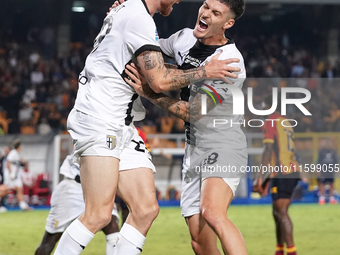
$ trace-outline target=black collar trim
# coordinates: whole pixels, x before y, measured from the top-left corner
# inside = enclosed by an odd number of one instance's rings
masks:
[[[147,6],[145,0],[141,0],[145,7],[148,13],[151,15]]]
[[[196,42],[195,46],[198,47],[203,48],[207,48],[216,49],[223,46],[231,44],[234,44],[234,41],[231,39],[227,37],[228,41],[226,44],[222,45],[206,45],[202,43],[198,40]]]

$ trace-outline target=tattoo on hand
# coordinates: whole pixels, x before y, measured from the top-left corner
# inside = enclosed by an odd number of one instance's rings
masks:
[[[159,52],[157,52],[158,67],[158,71],[162,71],[163,68],[165,68],[164,64],[164,60],[162,54]]]

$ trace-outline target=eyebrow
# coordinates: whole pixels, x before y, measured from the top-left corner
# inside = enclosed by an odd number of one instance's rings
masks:
[[[223,13],[217,10],[212,10],[212,12],[216,12],[220,14],[221,14]],[[205,1],[202,3],[205,4],[210,10],[210,8],[207,2]]]

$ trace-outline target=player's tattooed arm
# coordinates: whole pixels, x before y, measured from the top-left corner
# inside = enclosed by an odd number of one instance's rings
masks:
[[[237,78],[237,75],[232,72],[239,72],[241,68],[227,65],[234,62],[239,62],[239,59],[218,60],[219,54],[213,57],[208,64],[204,66],[187,70],[170,69],[165,67],[164,61],[161,52],[153,51],[145,51],[136,58],[141,72],[145,79],[153,90],[158,93],[171,90],[176,90],[206,78],[223,78],[228,77],[233,78]]]
[[[179,99],[172,98],[162,93],[155,93],[146,98],[154,104],[168,111],[177,117],[187,122],[194,123],[203,117],[201,110],[202,109],[201,102],[202,102],[201,98],[201,94],[197,94],[191,102],[187,102]],[[207,110],[209,111],[211,110],[216,106],[211,98],[207,98]]]
[[[187,122],[193,123],[197,121],[202,118],[201,109],[202,108],[201,104],[202,100],[201,98],[201,94],[197,93],[196,95],[190,103],[188,102],[173,98],[170,97],[162,93],[155,93],[145,81],[144,83],[142,76],[138,72],[134,64],[132,66],[128,65],[127,66],[125,71],[131,79],[131,80],[125,78],[125,81],[135,89],[138,94],[146,98],[154,104],[168,111],[177,117]],[[210,111],[215,105],[211,98],[207,98],[207,110]]]

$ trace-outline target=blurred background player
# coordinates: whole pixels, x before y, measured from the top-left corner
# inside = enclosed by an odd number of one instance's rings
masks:
[[[288,122],[284,117],[280,115],[281,104],[280,95],[277,97],[279,98],[276,111],[266,119],[273,119],[278,121],[266,121],[263,127],[263,141],[265,149],[263,153],[261,166],[271,166],[286,167],[293,170],[287,172],[281,171],[271,179],[271,190],[273,210],[273,215],[275,222],[277,245],[275,255],[284,255],[284,243],[287,247],[286,252],[287,255],[296,255],[296,248],[293,239],[293,225],[288,213],[288,209],[291,202],[294,189],[296,187],[299,180],[299,165],[295,158],[294,149],[294,131],[292,127],[286,127],[282,126],[281,123],[284,119],[287,126],[289,126]],[[254,191],[259,193],[263,196],[267,195],[269,182],[263,182],[262,173],[255,183],[254,187]],[[272,108],[272,95],[268,95],[264,101],[264,110]]]
[[[37,205],[39,204],[39,200],[37,191],[35,183],[36,179],[33,175],[29,168],[28,162],[25,162],[21,172],[20,175],[21,178],[23,183],[23,190],[24,198],[25,202],[29,204]]]
[[[7,186],[8,185],[2,184],[0,182],[0,201],[4,201],[2,199],[8,194],[9,190]],[[0,209],[0,213],[7,212],[7,208],[3,205],[5,204],[1,204]]]
[[[83,194],[80,182],[79,169],[79,165],[73,162],[73,154],[66,157],[60,169],[60,174],[64,176],[64,179],[60,182],[52,193],[51,202],[51,208],[47,220],[46,219],[45,233],[42,241],[35,252],[35,255],[49,255],[51,253],[67,226],[83,212],[85,208],[85,204],[83,198]],[[106,255],[113,255],[113,248],[116,242],[119,232],[118,222],[119,218],[116,207],[113,208],[111,222],[101,230],[106,234]]]
[[[17,201],[18,201],[20,209],[23,210],[32,210],[24,200],[23,191],[23,185],[21,177],[22,166],[24,165],[24,160],[21,158],[20,153],[22,149],[22,146],[20,140],[15,140],[14,139],[13,144],[14,149],[11,150],[7,157],[6,167],[7,167],[5,171],[5,183],[8,187],[16,192]]]
[[[332,140],[328,138],[322,140],[321,145],[321,149],[319,150],[318,157],[317,165],[320,166],[321,170],[318,177],[319,197],[319,204],[324,205],[326,201],[325,196],[325,184],[328,184],[330,186],[329,193],[329,204],[337,204],[337,201],[334,195],[334,169],[336,164],[339,164],[338,157],[338,153],[332,146]]]
[[[4,150],[4,154],[0,159],[0,184],[2,188],[2,194],[0,197],[0,212],[6,212],[7,210],[7,208],[5,206],[5,199],[8,192],[9,191],[7,185],[4,185],[4,174],[6,167],[7,157],[11,150],[10,146],[5,146]]]

